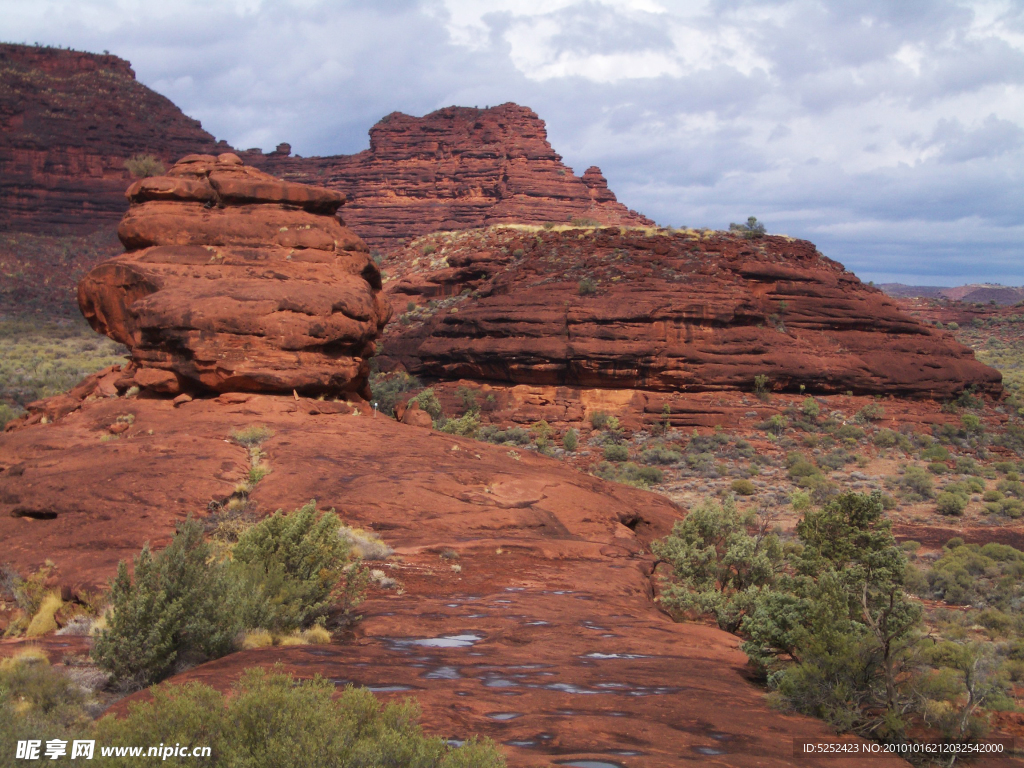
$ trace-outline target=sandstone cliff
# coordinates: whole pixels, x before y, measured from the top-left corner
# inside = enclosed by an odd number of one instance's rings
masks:
[[[345,213],[350,224],[371,244],[385,249],[402,239],[440,230],[455,230],[506,222],[543,223],[585,218],[604,224],[643,225],[653,222],[618,203],[597,166],[589,168],[582,178],[575,176],[548,143],[545,124],[531,109],[510,103],[486,109],[448,107],[418,118],[396,112],[385,117],[370,130],[370,149],[354,155],[318,158],[296,158],[277,153],[264,156],[246,154],[246,160],[284,178],[313,182],[345,191],[351,199]]]
[[[970,386],[995,395],[1001,391],[1000,373],[976,361],[970,349],[901,311],[893,301],[818,252],[812,243],[778,236],[751,240],[730,233],[617,228],[502,228],[424,238],[391,256],[384,265],[389,280],[385,288],[396,307],[407,310],[385,339],[384,363],[437,379],[684,392],[752,388],[760,375],[776,390],[934,397],[948,397]]]
[[[128,62],[113,55],[100,55],[60,49],[0,44],[0,229],[40,233],[85,233],[108,227],[122,216],[126,206],[122,193],[130,178],[122,163],[134,154],[153,154],[168,164],[189,153],[217,151],[218,143],[198,122],[186,116],[169,100],[138,82]]]

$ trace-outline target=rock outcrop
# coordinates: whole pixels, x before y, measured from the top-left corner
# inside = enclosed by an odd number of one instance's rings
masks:
[[[682,392],[754,388],[756,376],[777,390],[949,398],[969,386],[994,395],[1001,391],[1000,373],[976,361],[971,350],[955,341],[951,334],[929,327],[901,311],[893,301],[818,252],[810,242],[775,236],[752,240],[728,233],[608,228],[549,229],[499,228],[422,239],[386,260],[387,291],[397,307],[410,307],[386,337],[383,360],[388,365],[438,379]]]
[[[0,43],[0,230],[53,234],[83,234],[110,227],[126,210],[122,193],[131,176],[124,166],[125,159],[137,154],[151,154],[168,164],[189,153],[225,151],[226,145],[203,130],[200,123],[184,115],[171,101],[138,82],[128,62],[115,56]]]
[[[591,167],[582,178],[575,176],[548,143],[545,124],[533,110],[511,103],[485,109],[449,106],[420,118],[394,112],[370,129],[370,149],[351,156],[296,158],[276,153],[269,155],[245,155],[247,161],[284,178],[307,181],[343,190],[351,199],[345,213],[351,226],[374,247],[387,248],[403,239],[441,230],[457,230],[507,222],[540,223],[585,218],[604,224],[647,225],[654,223],[617,202],[599,168]]]
[[[175,408],[169,400],[110,398],[87,401],[79,411],[52,424],[31,425],[0,436],[0,534],[4,558],[23,574],[53,560],[55,578],[70,596],[101,585],[114,574],[118,560],[133,557],[147,540],[157,549],[168,543],[176,522],[228,498],[250,470],[249,452],[228,439],[233,432],[257,421],[274,433],[261,447],[272,470],[248,498],[260,511],[295,508],[316,497],[319,509],[335,508],[347,524],[376,532],[401,555],[380,567],[403,584],[401,591],[372,588],[351,638],[328,645],[277,647],[237,653],[193,669],[171,681],[200,680],[222,689],[245,668],[280,663],[298,675],[368,686],[387,699],[416,698],[428,733],[456,740],[478,733],[503,743],[509,765],[521,768],[601,760],[650,768],[674,768],[686,759],[779,768],[793,764],[793,738],[835,740],[823,722],[772,709],[746,675],[737,637],[708,626],[673,623],[652,600],[650,541],[667,533],[682,511],[663,497],[591,477],[545,457],[399,424],[385,417],[328,411],[348,404],[259,394],[195,400]],[[100,441],[113,424],[132,423],[117,439]],[[58,660],[78,638],[58,636]],[[825,768],[835,763],[809,756],[800,765]],[[899,764],[881,755],[870,762],[879,768]]]
[[[79,284],[79,305],[93,328],[130,347],[134,371],[121,382],[172,395],[186,390],[296,392],[314,395],[337,395],[364,390],[374,342],[392,312],[381,292],[381,277],[365,245],[335,214],[345,197],[335,191],[282,181],[243,164],[236,154],[186,156],[165,175],[136,182],[126,191],[131,204],[117,231],[128,252],[94,268]]]

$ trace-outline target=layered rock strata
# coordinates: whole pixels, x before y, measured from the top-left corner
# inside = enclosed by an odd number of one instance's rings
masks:
[[[293,392],[336,395],[363,391],[375,340],[392,312],[381,292],[381,276],[365,245],[335,214],[346,198],[333,190],[285,182],[243,164],[236,154],[186,156],[165,175],[133,183],[126,193],[131,205],[117,232],[128,252],[96,267],[78,285],[79,306],[93,328],[130,347],[133,371],[121,382],[173,395],[185,390]]]
[[[769,389],[821,393],[846,392],[944,398],[971,387],[993,395],[1001,392],[1001,374],[981,363],[948,333],[928,326],[900,310],[893,301],[817,251],[811,242],[773,236],[751,241],[730,233],[614,228],[580,228],[561,231],[519,227],[423,238],[386,261],[387,291],[405,312],[386,338],[384,353],[386,364],[428,377],[523,384],[683,392],[754,388],[756,380]]]

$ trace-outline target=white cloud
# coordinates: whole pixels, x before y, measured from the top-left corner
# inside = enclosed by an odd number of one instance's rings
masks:
[[[754,213],[775,230],[819,240],[824,252],[879,280],[886,274],[968,275],[1023,284],[1020,193],[1024,180],[1024,7],[1015,0],[932,0],[928,2],[771,0],[398,0],[376,4],[345,0],[233,0],[212,4],[202,0],[37,0],[0,0],[5,38],[114,52],[131,60],[141,81],[168,96],[215,135],[243,148],[287,141],[302,155],[354,152],[367,146],[366,131],[378,118],[396,109],[418,115],[451,104],[478,106],[514,101],[531,106],[546,120],[553,145],[577,171],[597,163],[622,201],[662,222],[723,227]]]

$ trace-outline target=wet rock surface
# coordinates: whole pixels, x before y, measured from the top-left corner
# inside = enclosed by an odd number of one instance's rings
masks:
[[[531,766],[578,760],[607,760],[622,766],[671,766],[708,759],[700,748],[720,749],[723,765],[789,765],[794,737],[832,739],[821,723],[769,709],[760,689],[748,682],[736,638],[707,626],[674,624],[652,603],[650,540],[666,533],[683,511],[662,497],[580,474],[556,461],[356,413],[351,405],[301,398],[237,394],[187,402],[114,398],[92,400],[54,423],[29,425],[0,436],[0,533],[6,558],[23,571],[53,559],[56,578],[72,590],[92,589],[113,575],[118,560],[134,555],[146,540],[157,548],[167,542],[177,521],[227,497],[249,468],[246,449],[230,441],[230,432],[259,422],[275,433],[263,445],[271,471],[251,495],[261,510],[292,509],[315,497],[320,508],[335,508],[347,523],[378,532],[402,557],[382,566],[405,590],[371,592],[353,638],[340,644],[245,651],[196,668],[175,680],[199,679],[224,689],[245,667],[280,662],[293,672],[371,687],[382,697],[413,697],[422,704],[426,730],[457,740],[479,732],[505,744],[511,766]],[[26,499],[55,513],[53,518],[11,517],[11,510]],[[130,428],[106,441],[110,425],[130,412]]]

